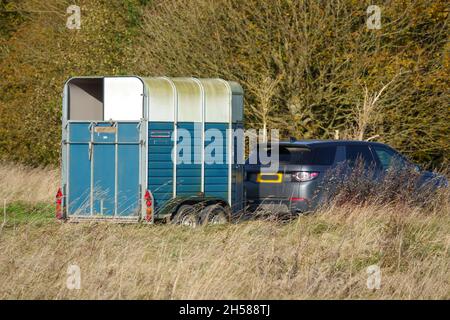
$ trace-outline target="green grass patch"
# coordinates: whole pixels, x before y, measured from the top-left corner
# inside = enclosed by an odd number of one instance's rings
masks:
[[[12,226],[17,224],[32,223],[46,223],[50,222],[55,221],[55,208],[53,204],[43,203],[29,204],[21,202],[16,202],[7,204],[6,208],[2,208],[2,223],[5,223],[5,226]]]

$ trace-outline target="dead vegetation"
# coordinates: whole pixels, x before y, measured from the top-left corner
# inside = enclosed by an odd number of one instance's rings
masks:
[[[406,299],[450,299],[450,282],[448,276],[450,269],[448,229],[450,225],[448,208],[439,212],[423,212],[416,209],[377,206],[371,207],[334,208],[315,215],[306,216],[287,224],[279,224],[275,222],[255,221],[221,227],[190,229],[169,225],[152,226],[100,224],[60,224],[53,222],[41,225],[25,224],[3,230],[0,246],[2,253],[0,260],[0,298],[95,299],[265,299],[365,298]],[[66,289],[67,269],[72,264],[79,265],[81,272],[81,290]],[[379,290],[367,289],[367,267],[377,265],[381,270],[381,286]]]
[[[53,201],[58,187],[60,174],[59,170],[54,168],[33,168],[21,165],[0,162],[0,200],[3,204],[3,201],[10,202],[17,201],[29,203],[44,202],[49,202]]]
[[[331,206],[314,215],[307,215],[286,223],[258,220],[220,226],[203,227],[195,229],[170,225],[124,225],[101,223],[59,223],[52,219],[39,220],[34,218],[17,224],[7,223],[0,233],[0,299],[47,299],[228,299],[360,299],[450,299],[450,293],[450,236],[450,210],[448,190],[443,190],[438,205],[420,207],[397,203],[371,203]],[[81,273],[81,289],[68,290],[66,286],[69,265],[79,265]],[[367,289],[368,276],[367,267],[377,265],[381,271],[381,289]],[[43,193],[35,199],[48,199],[46,188]],[[16,168],[18,177],[26,175]],[[39,212],[29,213],[35,217]]]

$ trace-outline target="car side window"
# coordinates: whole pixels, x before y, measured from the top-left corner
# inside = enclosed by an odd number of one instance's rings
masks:
[[[375,160],[368,146],[364,145],[347,145],[346,148],[346,158],[347,162],[350,166],[354,166],[358,160],[363,162],[365,167],[369,167],[375,164]]]
[[[402,167],[406,166],[407,164],[406,160],[403,159],[399,154],[392,150],[378,146],[373,146],[374,151],[380,162],[383,169],[386,170],[390,167],[394,165],[396,165]]]

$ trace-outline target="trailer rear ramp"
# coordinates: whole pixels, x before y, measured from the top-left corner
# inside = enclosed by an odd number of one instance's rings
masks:
[[[125,222],[138,220],[141,212],[140,204],[141,186],[140,172],[143,165],[141,157],[144,137],[143,128],[145,124],[143,120],[144,108],[143,98],[144,94],[144,88],[142,82],[136,78],[74,78],[68,82],[66,88],[68,101],[63,143],[65,147],[66,172],[65,177],[66,210],[67,218],[74,220],[94,219],[99,220],[111,219]]]

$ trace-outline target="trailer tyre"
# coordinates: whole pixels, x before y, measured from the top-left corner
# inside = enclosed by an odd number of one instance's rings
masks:
[[[219,204],[214,204],[208,206],[202,210],[201,215],[201,223],[205,225],[208,224],[225,224],[229,222],[230,220],[230,211],[226,208],[223,206]]]
[[[174,225],[175,224],[187,226],[193,228],[197,227],[199,224],[199,218],[194,206],[190,205],[183,205],[179,207],[173,220]]]

